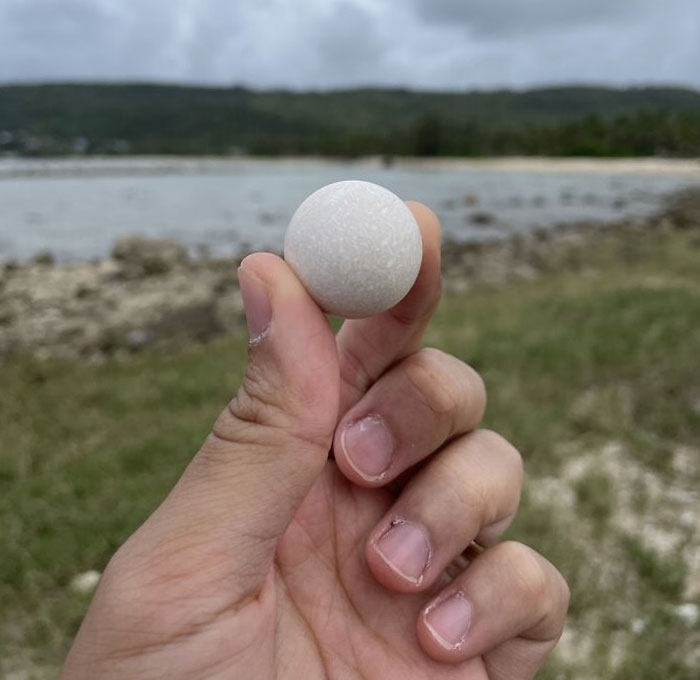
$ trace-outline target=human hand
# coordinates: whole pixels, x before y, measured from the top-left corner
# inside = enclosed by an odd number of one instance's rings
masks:
[[[476,429],[485,409],[485,391],[480,377],[461,361],[436,350],[419,350],[421,337],[440,296],[439,225],[434,215],[420,204],[409,204],[421,227],[425,252],[419,277],[409,295],[393,309],[374,318],[346,322],[335,338],[324,316],[283,261],[271,254],[254,254],[243,261],[239,276],[251,335],[249,365],[241,387],[171,493],[111,559],[62,671],[62,679],[305,679],[432,680],[524,680],[532,677],[561,634],[568,601],[568,587],[554,567],[534,551],[516,542],[497,542],[517,511],[523,468],[518,452],[499,435]]]

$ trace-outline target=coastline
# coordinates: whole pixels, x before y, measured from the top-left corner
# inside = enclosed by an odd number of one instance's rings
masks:
[[[310,156],[284,156],[275,158],[251,156],[217,157],[210,156],[83,156],[64,158],[21,158],[17,157],[0,159],[0,180],[37,177],[103,177],[107,176],[179,174],[220,174],[235,173],[252,166],[309,165],[346,165],[354,167],[380,168],[386,164],[386,160],[378,156],[350,159]],[[433,170],[455,170],[489,172],[589,174],[614,175],[655,175],[695,177],[700,181],[700,158],[687,159],[646,157],[615,158],[531,157],[516,156],[510,157],[459,158],[441,157],[430,158],[394,157],[389,161],[394,168]]]
[[[173,240],[128,237],[116,242],[109,257],[89,262],[55,264],[49,254],[24,263],[8,262],[0,265],[0,362],[13,355],[30,354],[40,358],[77,359],[99,359],[114,355],[134,353],[151,346],[172,347],[209,341],[243,326],[244,318],[235,270],[245,252],[233,258],[190,257],[185,246]],[[462,293],[475,286],[502,287],[512,282],[532,280],[553,272],[595,266],[596,254],[611,251],[624,258],[624,252],[642,240],[677,230],[700,230],[700,187],[676,193],[658,213],[648,218],[625,218],[612,223],[590,222],[564,224],[552,229],[540,229],[528,235],[513,235],[498,241],[459,242],[446,239],[443,243],[443,270],[446,292]]]

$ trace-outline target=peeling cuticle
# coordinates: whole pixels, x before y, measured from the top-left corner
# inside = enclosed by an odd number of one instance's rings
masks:
[[[375,543],[377,542],[387,534],[388,534],[390,530],[396,526],[402,525],[406,525],[406,520],[399,518],[392,518],[389,524],[383,532],[379,535],[375,541]]]
[[[253,348],[261,344],[267,337],[269,334],[270,328],[269,326],[256,336],[249,339],[248,344],[249,348]]]

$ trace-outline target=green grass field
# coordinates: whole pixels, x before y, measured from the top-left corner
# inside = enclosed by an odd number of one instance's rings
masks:
[[[523,451],[528,475],[522,509],[510,536],[533,544],[563,570],[572,588],[571,620],[557,653],[540,676],[546,679],[609,678],[615,680],[697,679],[700,661],[700,473],[700,245],[696,231],[604,237],[594,250],[580,253],[574,268],[498,289],[482,288],[446,295],[425,340],[458,356],[481,370],[489,390],[487,425],[508,437]],[[98,364],[41,362],[19,357],[0,367],[0,677],[18,680],[53,678],[90,598],[69,587],[77,573],[103,568],[113,551],[156,506],[179,475],[236,386],[245,362],[245,336],[241,335],[176,353],[151,352]]]

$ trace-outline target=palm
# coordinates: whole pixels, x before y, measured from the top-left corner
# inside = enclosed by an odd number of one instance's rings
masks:
[[[243,678],[254,680],[341,680],[439,680],[488,680],[481,657],[455,666],[433,662],[416,643],[414,626],[422,605],[445,584],[438,582],[429,591],[414,595],[392,593],[377,583],[365,564],[364,549],[367,535],[394,501],[388,490],[355,487],[339,472],[334,462],[329,460],[279,542],[275,560],[258,595],[243,602],[229,596],[231,543],[228,535],[178,546],[176,565],[163,574],[158,567],[165,561],[160,557],[153,566],[159,578],[144,580],[145,570],[132,571],[127,581],[138,587],[118,591],[118,601],[107,597],[103,604],[119,624],[101,643],[100,651],[111,649],[105,664],[92,667],[105,678],[128,677],[145,668],[153,673],[142,677],[232,680]]]
[[[126,603],[126,616],[120,614],[117,602],[106,603],[119,623],[107,664],[93,667],[105,677],[127,677],[144,668],[152,669],[152,677],[213,679],[304,680],[424,680],[488,680],[482,658],[455,665],[440,664],[428,658],[415,641],[415,622],[424,603],[445,583],[436,583],[430,591],[415,595],[391,593],[378,584],[365,565],[364,548],[367,535],[392,503],[392,495],[384,489],[366,489],[350,484],[332,461],[328,461],[279,543],[274,563],[257,597],[241,602],[228,596],[230,542],[225,539],[180,547],[176,573],[141,585],[135,597],[138,607],[120,592],[121,605]],[[128,620],[128,638],[123,626]],[[142,581],[143,572],[134,577]]]
[[[283,643],[289,659],[286,673],[281,669],[276,677],[301,678],[300,669],[309,669],[312,677],[420,680],[424,678],[465,678],[465,666],[448,666],[431,661],[415,643],[415,620],[431,593],[416,595],[394,595],[377,583],[365,566],[364,549],[366,536],[392,503],[392,497],[386,490],[369,490],[351,485],[339,472],[331,460],[300,508],[281,542],[277,553],[274,585],[279,614],[277,629],[269,629],[269,635],[277,638],[276,647]],[[482,660],[469,661],[470,678],[478,679],[486,677]]]

